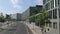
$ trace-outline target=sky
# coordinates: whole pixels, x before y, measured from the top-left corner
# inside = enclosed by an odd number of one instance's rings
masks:
[[[29,6],[42,5],[43,5],[43,0],[0,0],[0,13],[1,11],[4,15],[7,14],[12,14],[19,13],[23,13]]]

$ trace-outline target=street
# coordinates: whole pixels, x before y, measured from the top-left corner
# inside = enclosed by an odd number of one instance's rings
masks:
[[[1,34],[33,34],[31,31],[24,23],[20,22],[14,22],[13,25],[12,25],[7,29],[1,32],[0,33]]]

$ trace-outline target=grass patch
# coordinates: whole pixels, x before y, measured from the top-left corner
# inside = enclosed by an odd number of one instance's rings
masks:
[[[6,30],[4,28],[0,28],[0,30]]]

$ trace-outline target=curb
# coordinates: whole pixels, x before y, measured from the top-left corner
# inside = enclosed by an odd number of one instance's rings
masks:
[[[30,28],[32,27],[29,27],[30,26],[25,23],[27,25],[32,32],[34,34],[38,34],[33,30]]]

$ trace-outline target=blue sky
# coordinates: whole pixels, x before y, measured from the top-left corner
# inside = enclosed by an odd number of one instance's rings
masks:
[[[3,14],[9,14],[20,13],[24,12],[29,6],[42,5],[43,4],[43,0],[0,0],[0,12],[3,12]]]

